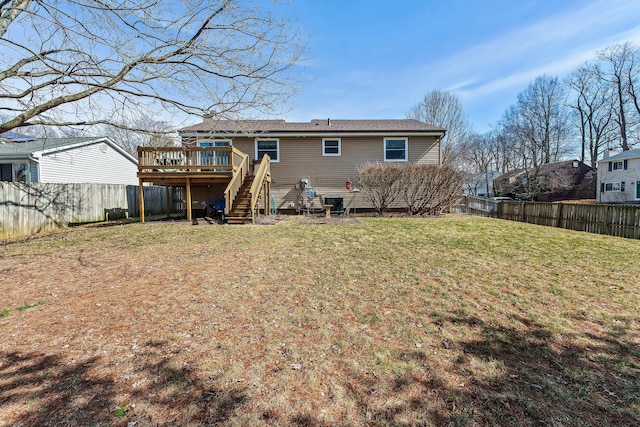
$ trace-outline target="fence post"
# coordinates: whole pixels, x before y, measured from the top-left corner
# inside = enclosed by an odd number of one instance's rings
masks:
[[[556,228],[562,228],[562,221],[563,207],[563,203],[558,203],[557,215],[556,224]]]

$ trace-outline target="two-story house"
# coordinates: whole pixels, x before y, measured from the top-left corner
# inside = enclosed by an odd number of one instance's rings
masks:
[[[598,202],[605,203],[640,203],[640,148],[619,153],[612,156],[607,156],[598,162],[598,175],[597,198]]]

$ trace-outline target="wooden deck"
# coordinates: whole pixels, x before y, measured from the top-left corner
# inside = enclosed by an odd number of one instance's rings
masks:
[[[191,188],[221,183],[227,186],[224,192],[225,207],[224,212],[225,217],[233,218],[235,223],[252,221],[259,211],[257,203],[260,198],[264,201],[264,210],[268,213],[270,202],[270,158],[266,155],[257,166],[257,174],[252,176],[248,155],[233,147],[138,147],[138,176],[141,189],[146,184],[169,187],[185,187],[187,219],[192,220],[192,205]],[[241,191],[244,197],[250,199],[248,206],[243,202],[242,209],[237,209],[239,202],[236,198]],[[144,197],[140,190],[140,220],[144,223]],[[243,190],[243,184],[249,187]]]

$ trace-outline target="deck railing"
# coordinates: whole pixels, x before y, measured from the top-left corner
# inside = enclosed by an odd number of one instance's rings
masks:
[[[236,161],[245,155],[232,147],[186,147],[138,147],[138,168],[139,172],[155,172],[168,173],[193,172],[216,173],[225,173],[232,174]]]
[[[184,183],[186,189],[187,209],[187,218],[191,218],[191,195],[190,188],[196,182],[200,185],[208,180],[216,180],[216,182],[229,182],[224,191],[225,206],[224,211],[225,216],[229,216],[233,208],[237,196],[250,172],[249,156],[234,147],[138,147],[138,174],[141,183],[158,181],[174,185]],[[271,178],[270,173],[270,157],[266,154],[260,162],[250,189],[251,211],[251,220],[256,215],[258,200],[264,190],[265,211],[268,211],[270,200],[269,195]],[[141,197],[141,207],[144,201]]]

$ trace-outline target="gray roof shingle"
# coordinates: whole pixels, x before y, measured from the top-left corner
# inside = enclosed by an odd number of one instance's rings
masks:
[[[622,152],[617,154],[601,160],[597,162],[599,163],[604,162],[625,160],[624,159],[640,158],[640,149],[635,149],[633,150],[624,151]]]
[[[241,120],[235,121],[218,119],[211,117],[204,119],[202,123],[180,129],[179,133],[200,132],[237,133],[243,134],[260,133],[317,133],[355,132],[372,132],[376,133],[393,132],[444,132],[444,129],[415,120],[409,119],[361,120],[314,119],[309,122],[287,122],[283,120]]]

